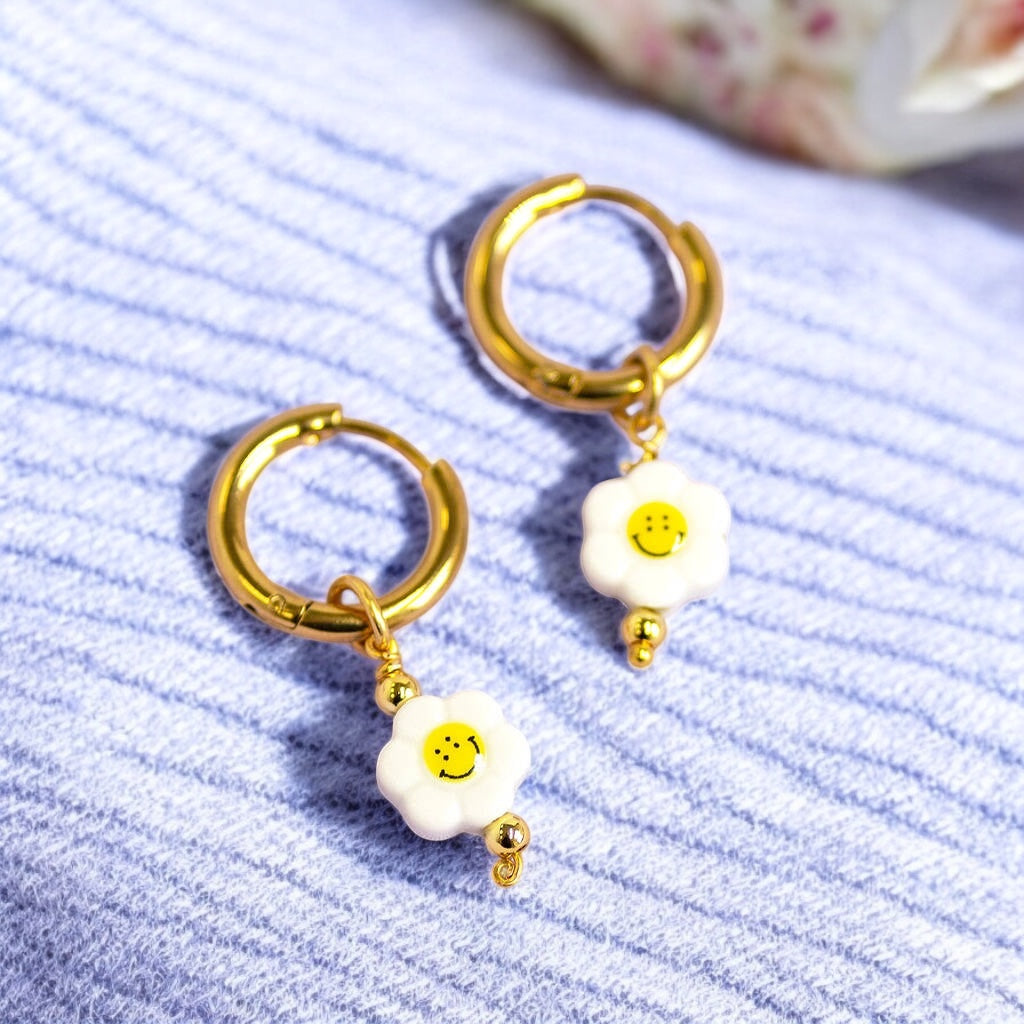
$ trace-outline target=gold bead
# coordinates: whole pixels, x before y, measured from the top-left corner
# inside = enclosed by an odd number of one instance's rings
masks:
[[[632,611],[626,616],[621,625],[621,634],[627,646],[627,656],[631,666],[638,669],[648,668],[653,660],[655,650],[664,640],[667,634],[667,627],[664,617],[658,612],[648,608],[641,608]]]
[[[654,648],[648,643],[641,641],[628,644],[627,651],[627,658],[630,665],[636,669],[644,669],[650,667],[653,661],[654,653]]]
[[[421,691],[417,680],[400,668],[393,668],[383,664],[378,671],[375,692],[375,701],[380,710],[389,715],[394,715],[401,704],[407,700],[420,695]]]
[[[630,612],[622,622],[622,633],[624,640],[628,643],[635,641],[645,641],[656,647],[663,641],[666,631],[666,625],[664,617],[660,613],[648,608],[640,608]]]
[[[523,850],[529,844],[531,836],[529,828],[522,818],[510,812],[506,812],[484,828],[483,835],[488,851],[498,858],[506,858]]]

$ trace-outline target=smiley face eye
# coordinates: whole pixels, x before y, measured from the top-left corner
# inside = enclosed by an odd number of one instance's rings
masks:
[[[426,736],[423,748],[423,757],[428,769],[434,777],[449,783],[459,783],[474,777],[484,769],[484,744],[474,726],[464,723],[446,722],[437,727]]]

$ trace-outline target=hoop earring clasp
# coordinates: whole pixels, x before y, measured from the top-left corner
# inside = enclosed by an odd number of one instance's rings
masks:
[[[429,511],[430,533],[426,550],[408,578],[379,599],[379,611],[388,629],[396,629],[427,611],[448,589],[463,559],[468,539],[468,513],[464,492],[452,467],[445,461],[432,462],[399,435],[376,424],[345,418],[340,405],[328,404],[294,408],[257,425],[231,448],[212,486],[207,523],[210,551],[217,569],[229,591],[248,610],[267,625],[301,636],[324,641],[365,644],[374,634],[363,608],[307,598],[269,579],[258,566],[249,549],[245,523],[247,503],[252,486],[264,468],[279,455],[298,446],[312,446],[339,433],[353,433],[379,441],[404,457],[419,472]]]
[[[561,175],[536,182],[513,194],[493,210],[477,232],[466,263],[465,302],[469,323],[482,348],[505,373],[536,397],[565,408],[591,412],[623,410],[642,396],[651,379],[636,351],[613,370],[586,370],[555,361],[538,352],[518,333],[506,311],[503,285],[505,268],[511,250],[529,228],[543,218],[585,201],[601,201],[625,207],[641,217],[654,234],[660,236],[677,262],[686,284],[686,303],[679,321],[656,352],[655,370],[663,386],[678,382],[695,366],[711,345],[722,311],[722,286],[719,265],[704,235],[691,223],[674,224],[659,208],[632,192],[612,187],[588,185],[579,175]]]

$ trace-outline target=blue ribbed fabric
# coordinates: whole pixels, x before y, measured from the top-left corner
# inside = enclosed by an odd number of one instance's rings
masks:
[[[465,0],[289,3],[11,0],[0,17],[0,240],[3,628],[0,697],[0,1020],[6,1022],[745,1022],[1024,1022],[1024,162],[1013,154],[900,181],[854,181],[760,157],[612,90],[544,28],[510,10]],[[498,383],[460,330],[459,263],[487,206],[513,186],[566,170],[635,191],[702,228],[721,257],[728,293],[720,340],[697,378],[667,397],[668,457],[725,491],[735,508],[732,578],[721,593],[672,617],[670,640],[647,675],[629,671],[616,635],[622,608],[589,590],[578,569],[579,508],[591,485],[614,474],[628,448],[608,419],[556,412]],[[208,489],[219,459],[247,425],[290,405],[338,399],[351,415],[384,423],[459,470],[473,515],[469,558],[444,602],[401,634],[406,665],[432,693],[485,688],[531,740],[535,764],[516,804],[535,832],[522,884],[497,891],[479,839],[430,844],[414,837],[375,789],[374,761],[390,730],[372,702],[372,664],[345,648],[302,641],[262,626],[234,604],[212,571],[203,530]],[[392,585],[418,560],[427,527],[417,484],[402,464],[374,447],[340,441],[271,466],[251,502],[251,543],[270,575],[315,596],[343,571]],[[672,317],[665,271],[629,224],[606,210],[583,210],[527,237],[508,296],[522,331],[565,360],[610,366]]]

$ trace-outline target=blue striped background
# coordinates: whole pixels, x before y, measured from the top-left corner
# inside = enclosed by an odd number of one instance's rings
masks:
[[[0,17],[0,287],[2,308],[0,551],[6,588],[0,693],[0,1018],[4,1021],[318,1021],[1024,1022],[1024,160],[1019,152],[890,182],[851,181],[760,157],[617,93],[538,24],[473,0],[272,3],[13,0]],[[732,579],[720,596],[679,613],[655,670],[631,674],[615,641],[621,609],[588,589],[577,570],[580,502],[627,452],[609,421],[550,411],[498,384],[459,331],[458,264],[489,200],[526,180],[566,170],[635,190],[702,227],[721,256],[729,290],[720,343],[695,381],[668,397],[669,456],[726,491],[735,508]],[[402,634],[407,665],[434,693],[483,686],[531,739],[536,764],[517,805],[535,832],[523,883],[505,894],[494,889],[477,839],[430,845],[411,836],[376,791],[372,766],[389,728],[372,704],[371,665],[349,651],[278,635],[243,614],[213,575],[204,540],[205,499],[217,462],[245,426],[289,404],[330,400],[391,427],[458,468],[474,514],[469,558],[445,602]],[[417,488],[400,464],[360,445],[339,443],[274,464],[253,495],[251,541],[269,572],[312,595],[349,570],[386,587],[417,560],[426,523]],[[589,209],[529,237],[517,263],[509,301],[523,330],[564,359],[608,366],[672,313],[663,270],[616,215]]]

